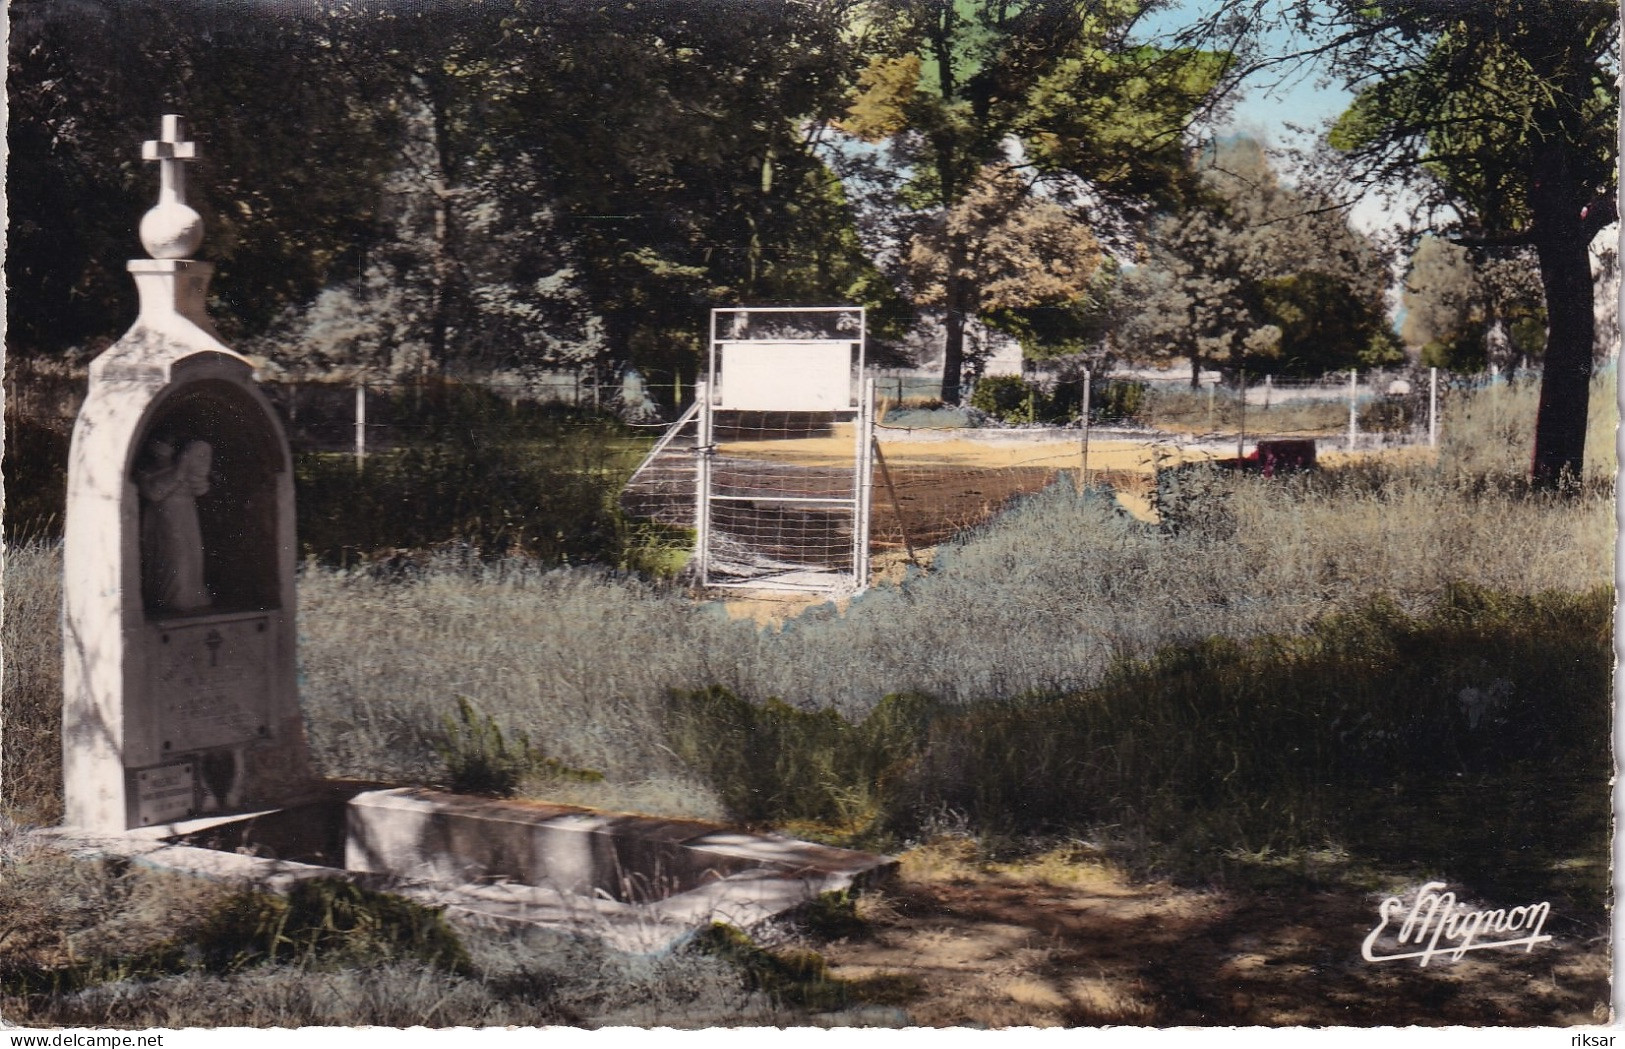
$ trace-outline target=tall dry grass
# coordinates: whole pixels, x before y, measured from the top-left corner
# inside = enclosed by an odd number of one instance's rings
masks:
[[[0,743],[0,809],[26,822],[48,825],[59,821],[62,813],[60,728],[62,707],[62,647],[58,617],[61,604],[62,563],[56,543],[34,542],[7,546],[0,556],[4,568],[0,613]]]
[[[1441,467],[1452,480],[1493,478],[1503,482],[1514,481],[1528,472],[1532,459],[1534,429],[1539,397],[1539,377],[1523,377],[1470,391],[1447,394],[1441,412]],[[1615,438],[1619,420],[1618,363],[1614,360],[1600,369],[1591,386],[1585,452],[1585,480],[1610,483],[1619,469]]]
[[[674,752],[661,730],[669,692],[717,685],[755,703],[775,696],[800,709],[828,708],[860,720],[888,693],[918,692],[961,704],[1090,688],[1121,660],[1147,657],[1165,645],[1303,632],[1318,616],[1361,607],[1379,595],[1418,615],[1450,584],[1466,583],[1509,594],[1584,590],[1612,583],[1614,523],[1612,493],[1599,483],[1564,496],[1528,492],[1511,472],[1477,466],[1489,441],[1527,447],[1527,434],[1494,427],[1481,440],[1472,436],[1484,415],[1474,399],[1457,408],[1439,464],[1366,464],[1298,480],[1220,476],[1183,509],[1193,525],[1173,534],[1123,514],[1107,493],[1056,486],[940,550],[933,572],[869,591],[843,611],[821,605],[774,631],[729,619],[716,604],[695,604],[679,589],[597,569],[542,570],[531,563],[443,561],[394,577],[307,564],[299,581],[301,693],[318,766],[328,774],[420,782],[443,776],[434,743],[461,696],[511,734],[522,732],[564,766],[601,771],[606,782],[534,785],[581,801],[706,817],[721,813],[717,797]],[[8,747],[7,804],[50,819],[58,703],[54,547],[14,548],[8,564],[6,715],[27,749]],[[1607,433],[1611,398],[1600,383],[1592,430]],[[1611,445],[1600,442],[1595,471],[1610,469]]]
[[[1612,581],[1613,502],[1605,486],[1563,496],[1530,493],[1508,475],[1477,475],[1446,447],[1442,466],[1367,464],[1295,481],[1223,476],[1188,510],[1201,525],[1173,536],[1128,517],[1102,492],[1075,493],[1063,485],[1029,499],[938,553],[935,570],[867,593],[843,612],[820,606],[772,632],[727,619],[716,606],[693,606],[680,592],[590,570],[542,573],[521,565],[434,570],[406,584],[312,567],[301,580],[305,695],[319,752],[327,769],[352,775],[424,777],[434,773],[428,733],[459,695],[578,766],[594,768],[672,804],[689,792],[684,771],[654,730],[668,690],[718,685],[756,702],[775,696],[806,710],[827,707],[860,719],[888,692],[921,692],[959,703],[1089,687],[1120,659],[1143,657],[1166,644],[1300,632],[1317,617],[1384,595],[1417,614],[1450,584],[1467,583],[1511,594],[1585,590]],[[701,813],[712,803],[695,795],[690,802]]]

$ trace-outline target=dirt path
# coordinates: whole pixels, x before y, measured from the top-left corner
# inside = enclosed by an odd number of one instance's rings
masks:
[[[1135,885],[1100,866],[1055,864],[991,871],[907,855],[897,891],[866,907],[867,931],[819,946],[837,978],[911,988],[898,1002],[911,1024],[925,1026],[1373,1026],[1402,1025],[1535,1026],[1606,1023],[1610,973],[1605,929],[1552,919],[1553,941],[1526,955],[1521,949],[1487,949],[1420,967],[1413,961],[1365,962],[1359,948],[1375,922],[1377,897],[1354,891],[1282,893],[1198,892],[1161,884]]]

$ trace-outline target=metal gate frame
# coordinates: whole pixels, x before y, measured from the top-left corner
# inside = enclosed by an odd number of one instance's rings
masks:
[[[703,587],[814,590],[860,593],[868,587],[875,410],[875,383],[865,372],[866,318],[865,307],[738,307],[712,309],[708,380],[697,385],[698,426],[696,447],[695,564],[698,584]],[[834,413],[837,418],[849,414],[854,422],[853,481],[851,497],[724,495],[714,492],[713,465],[716,450],[714,433],[715,415],[720,398],[718,383],[718,351],[722,342],[749,342],[753,339],[718,339],[718,316],[723,313],[774,313],[856,312],[860,330],[856,339],[824,340],[761,339],[762,342],[840,343],[857,346],[855,370],[859,378],[856,403]],[[713,580],[710,561],[713,503],[729,501],[850,508],[853,522],[852,571],[848,573],[828,573],[836,583],[826,587],[777,583],[769,580]]]

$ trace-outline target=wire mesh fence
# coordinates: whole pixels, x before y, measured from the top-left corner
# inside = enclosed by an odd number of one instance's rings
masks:
[[[1328,448],[1364,449],[1436,439],[1443,407],[1440,398],[1493,381],[1495,377],[1454,377],[1422,373],[1369,372],[1347,373],[1314,380],[1268,377],[1248,380],[1244,387],[1207,372],[1194,386],[1187,377],[1148,376],[1144,374],[988,376],[971,386],[966,408],[942,408],[932,399],[932,380],[920,375],[883,375],[877,379],[883,424],[903,428],[942,428],[1004,426],[1092,426],[1161,433],[1180,438],[1213,440],[1316,439]]]
[[[675,433],[658,468],[626,483],[693,401],[692,383],[642,379],[602,382],[585,373],[508,382],[263,382],[261,386],[279,411],[298,459],[301,545],[320,557],[454,539],[567,560],[617,558],[628,533],[651,521],[671,544],[694,525],[695,461],[692,436]],[[1085,429],[1080,379],[1024,380],[1023,397],[999,413],[935,406],[932,376],[881,373],[876,376],[878,401],[868,550],[879,555],[927,547],[988,519],[1011,500],[1073,471],[1129,489],[1143,486],[1148,463],[1135,460],[1133,471],[1087,454],[1087,440],[1204,446],[1212,456],[1245,455],[1262,438],[1309,437],[1324,451],[1441,440],[1456,400],[1508,376],[1439,377],[1436,397],[1425,372],[1405,385],[1390,374],[1316,383],[1250,382],[1244,396],[1234,386],[1152,382],[1133,376],[1094,377]],[[815,561],[843,571],[854,559],[851,522],[787,500],[848,497],[854,440],[849,420],[720,414],[715,438],[718,491],[728,497],[717,513],[719,565],[744,564],[727,546],[735,539],[755,545],[758,558]],[[53,370],[34,376],[10,369],[6,403],[7,534],[59,529],[68,435],[85,380]]]

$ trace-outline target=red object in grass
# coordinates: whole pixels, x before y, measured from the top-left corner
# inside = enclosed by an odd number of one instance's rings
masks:
[[[1245,457],[1220,460],[1214,464],[1223,469],[1262,473],[1266,478],[1279,473],[1292,473],[1317,469],[1316,442],[1312,439],[1280,439],[1259,441],[1253,453]]]

